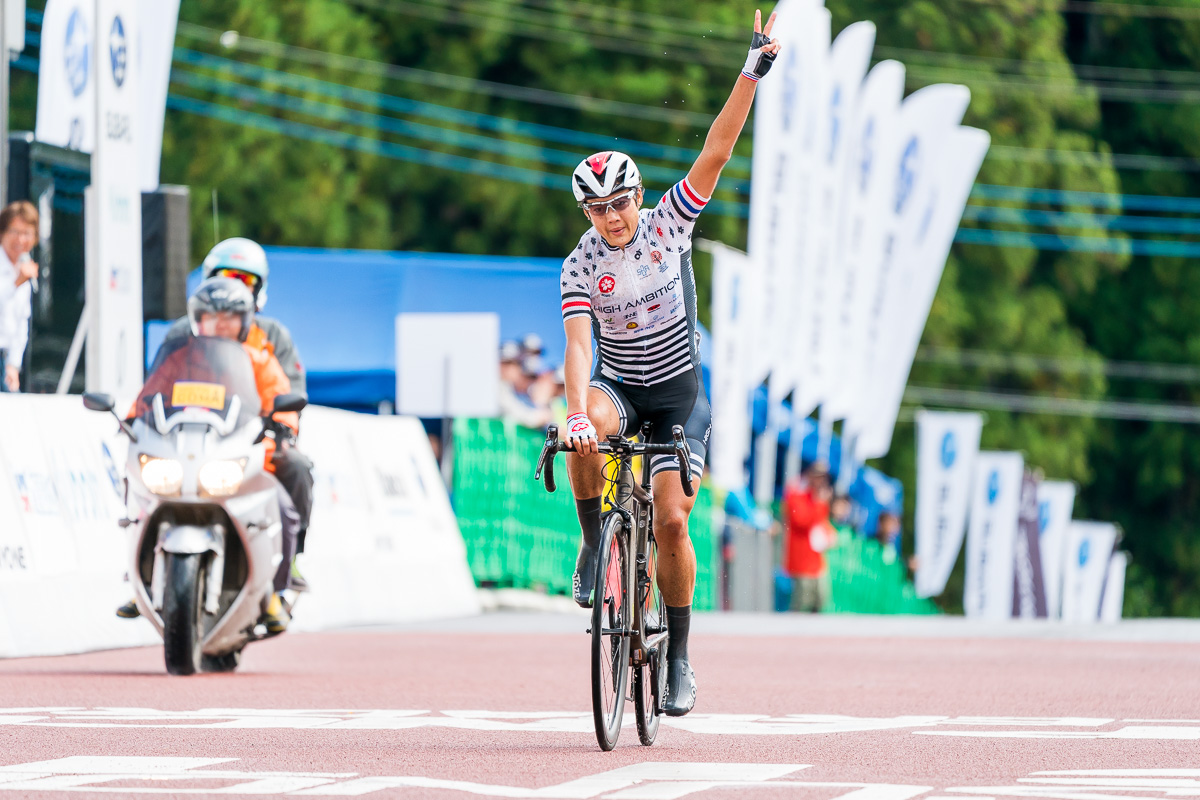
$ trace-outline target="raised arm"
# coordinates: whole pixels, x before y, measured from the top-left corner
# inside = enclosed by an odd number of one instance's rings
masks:
[[[769,36],[776,16],[773,12],[763,29],[761,21],[761,12],[756,10],[752,46],[745,66],[723,108],[710,128],[701,153],[688,174],[688,181],[694,189],[705,197],[710,197],[716,186],[721,171],[730,158],[734,147],[741,133],[753,102],[757,80],[766,74],[779,51],[781,45]]]

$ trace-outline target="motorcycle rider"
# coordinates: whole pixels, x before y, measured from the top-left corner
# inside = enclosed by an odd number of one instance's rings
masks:
[[[240,281],[250,289],[254,296],[255,313],[245,340],[246,344],[266,351],[275,357],[289,379],[292,393],[307,395],[306,376],[302,361],[288,329],[276,319],[258,315],[266,303],[269,267],[265,252],[261,246],[250,239],[237,237],[224,240],[213,247],[202,263],[203,278],[225,277]],[[289,490],[301,519],[297,552],[303,552],[313,504],[311,461],[294,449],[293,455],[284,462],[276,464],[276,477]],[[191,320],[186,316],[174,321],[166,335],[159,352],[171,352],[173,344],[192,335]],[[117,609],[117,615],[124,618],[134,618],[140,615],[135,603],[131,601]],[[293,584],[300,588],[306,588],[305,582],[293,565]]]
[[[291,392],[290,381],[275,355],[260,343],[251,340],[256,304],[252,293],[244,283],[230,277],[215,277],[202,282],[188,302],[189,335],[225,337],[239,341],[250,358],[263,412],[269,412],[277,396]],[[275,593],[262,620],[270,633],[279,633],[286,629],[290,619],[279,595],[286,587],[299,588],[291,570],[302,522],[296,501],[297,494],[311,498],[311,462],[293,445],[300,418],[298,412],[283,412],[273,415],[275,439],[267,438],[266,469],[274,473],[281,485],[279,491],[283,532],[283,559],[275,578]],[[143,395],[154,393],[152,383],[159,372],[156,363]],[[122,616],[137,616],[136,604],[133,614],[126,614],[124,605],[117,613]],[[159,353],[180,352],[164,347]],[[161,392],[168,392],[171,387],[163,386]]]

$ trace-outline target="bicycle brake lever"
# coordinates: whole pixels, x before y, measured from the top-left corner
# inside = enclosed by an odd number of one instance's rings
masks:
[[[682,426],[676,425],[672,427],[672,437],[676,451],[676,456],[680,465],[679,473],[682,488],[686,496],[693,497],[695,491],[692,481],[692,473],[690,459],[690,449],[687,444]]]
[[[542,478],[544,472],[545,486],[548,492],[554,492],[556,488],[553,472],[553,463],[558,447],[558,430],[556,425],[550,425],[547,429],[547,438],[545,443],[535,471],[535,480]]]

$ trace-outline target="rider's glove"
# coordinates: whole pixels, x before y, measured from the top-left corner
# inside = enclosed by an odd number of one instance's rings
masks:
[[[566,425],[568,441],[589,439],[597,439],[597,431],[588,417],[586,413],[581,412],[569,416]]]
[[[772,53],[763,53],[762,48],[770,43],[770,39],[762,33],[754,32],[752,39],[751,48],[741,74],[752,81],[756,82],[766,75],[776,59],[776,55]]]

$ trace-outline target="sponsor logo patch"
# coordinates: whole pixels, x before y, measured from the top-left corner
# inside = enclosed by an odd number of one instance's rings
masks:
[[[626,324],[626,328],[632,330],[632,329],[636,329],[638,327],[638,323],[636,322],[630,322]]]
[[[611,273],[603,273],[598,280],[598,288],[602,295],[611,295],[615,289],[616,285],[615,276]]]
[[[663,260],[663,256],[661,252],[657,250],[653,250],[651,253],[651,258],[652,262],[656,265],[661,264]]]

